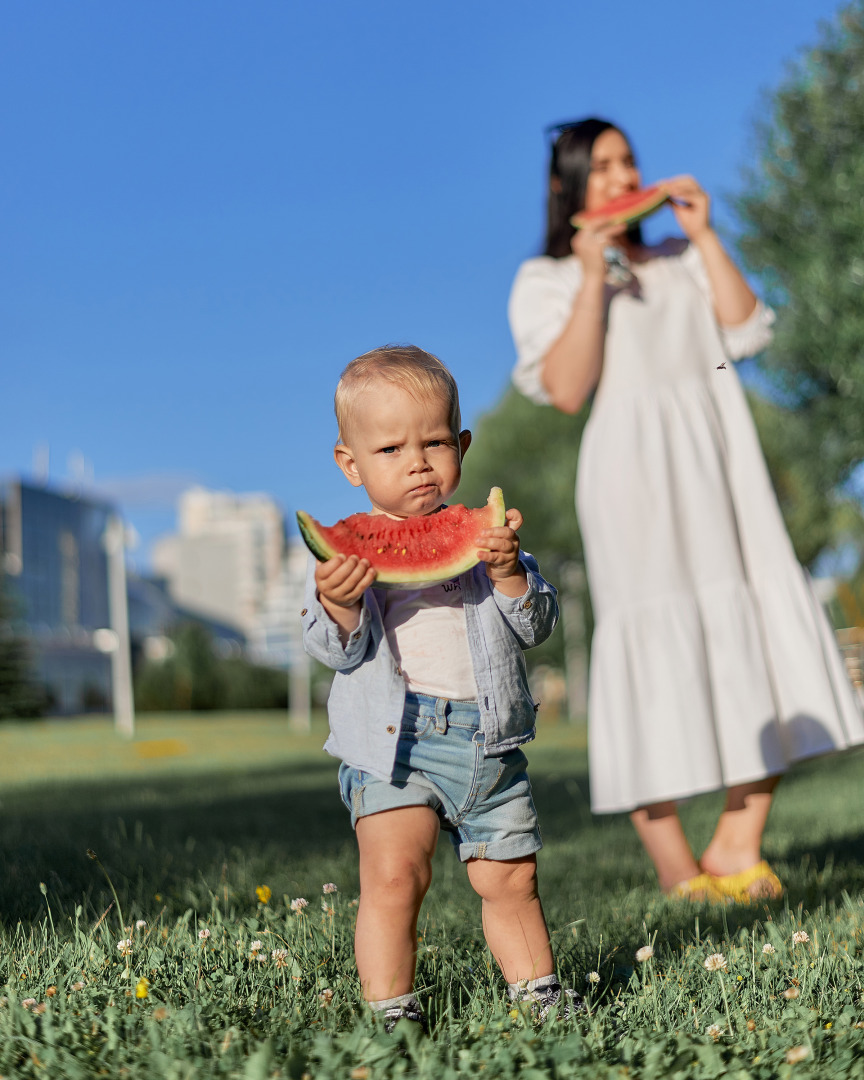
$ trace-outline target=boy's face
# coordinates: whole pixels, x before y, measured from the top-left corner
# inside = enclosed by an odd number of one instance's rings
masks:
[[[351,445],[341,444],[335,448],[336,461],[351,484],[364,487],[375,512],[401,518],[428,514],[439,508],[457,488],[461,475],[461,458],[470,443],[470,431],[464,431],[456,438],[450,428],[448,403],[444,397],[418,399],[403,389],[384,380],[377,380],[361,393],[356,403],[354,420],[345,437]]]

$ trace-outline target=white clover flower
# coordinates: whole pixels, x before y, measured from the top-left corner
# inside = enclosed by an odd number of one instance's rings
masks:
[[[712,1038],[716,1043],[723,1033],[723,1028],[716,1024],[711,1024],[706,1030],[706,1034]]]
[[[211,935],[211,931],[207,928],[204,928],[198,931],[198,935],[199,939],[203,941],[209,939]]]
[[[329,1006],[333,999],[334,994],[333,990],[329,988],[325,988],[318,996],[319,1003],[322,1008]]]
[[[75,991],[79,991],[85,988],[85,984],[83,981],[79,981],[72,984],[71,990]]]
[[[793,933],[792,938],[793,944],[800,944],[809,942],[809,935],[805,931],[801,930]]]
[[[135,924],[135,928],[140,931],[143,931],[147,926],[147,922],[143,919],[138,919]]]
[[[322,890],[324,894],[332,894],[338,891],[336,884],[331,882],[323,885]]]
[[[304,898],[297,898],[291,901],[290,908],[293,912],[300,912],[308,906],[308,901]]]
[[[283,948],[277,948],[272,950],[271,955],[272,959],[275,961],[277,967],[285,967],[287,964],[289,954],[287,949]]]
[[[21,1001],[22,1008],[28,1009],[37,1004],[37,999],[30,997],[31,998],[26,998]]]
[[[787,1050],[785,1057],[786,1062],[791,1065],[798,1063],[806,1059],[810,1053],[809,1047],[805,1045],[798,1045]]]
[[[131,954],[133,943],[131,938],[126,938],[118,940],[116,947],[122,956],[127,956]]]
[[[253,954],[263,949],[263,942],[259,940],[253,940],[250,945],[250,949]]]
[[[596,971],[592,971],[585,975],[585,981],[591,984],[595,984],[599,983],[600,979],[600,974]]]
[[[775,947],[770,943],[765,943],[762,948],[762,953],[765,955],[775,955],[776,951]]]
[[[704,967],[709,971],[727,970],[727,961],[723,953],[715,953],[708,956],[704,962]]]
[[[653,957],[654,953],[653,945],[646,945],[637,950],[635,957],[636,960],[641,963],[645,962]]]
[[[793,1000],[798,998],[800,992],[798,986],[792,985],[783,991],[783,997],[788,1000]]]

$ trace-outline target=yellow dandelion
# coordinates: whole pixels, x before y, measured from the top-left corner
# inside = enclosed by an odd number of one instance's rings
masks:
[[[137,999],[143,999],[148,998],[150,981],[145,977],[141,977],[136,984],[135,995]]]
[[[270,888],[266,885],[260,885],[255,890],[258,900],[263,904],[267,904],[271,898],[272,892]]]

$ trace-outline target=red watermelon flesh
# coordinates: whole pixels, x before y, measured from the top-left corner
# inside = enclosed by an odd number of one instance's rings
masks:
[[[501,489],[496,487],[491,489],[486,507],[471,510],[462,505],[453,505],[428,515],[399,519],[364,513],[355,514],[329,527],[322,525],[304,511],[297,511],[297,518],[302,536],[313,555],[320,561],[325,561],[338,554],[355,555],[367,559],[377,572],[376,585],[413,588],[448,580],[478,564],[476,539],[481,530],[505,525],[505,506]]]
[[[571,217],[570,222],[577,229],[591,225],[608,224],[630,224],[652,213],[665,203],[670,198],[661,185],[656,185],[627,193],[590,212],[583,211]]]

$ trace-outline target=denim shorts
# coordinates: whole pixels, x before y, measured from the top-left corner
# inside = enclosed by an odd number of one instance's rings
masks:
[[[388,783],[343,762],[338,776],[343,801],[351,813],[352,827],[359,818],[387,810],[425,805],[437,812],[443,830],[448,832],[462,862],[478,857],[498,861],[522,857],[536,852],[543,846],[526,769],[527,759],[519,748],[497,756],[484,756],[484,734],[481,730],[478,704],[408,692],[406,699],[392,780]]]

